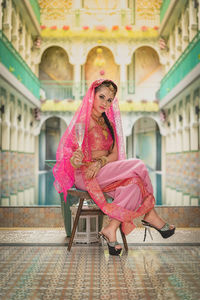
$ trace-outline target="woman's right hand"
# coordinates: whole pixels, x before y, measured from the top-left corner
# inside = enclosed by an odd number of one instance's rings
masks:
[[[84,157],[83,153],[81,149],[77,149],[73,154],[70,160],[72,164],[75,168],[79,168],[82,164],[83,157]]]

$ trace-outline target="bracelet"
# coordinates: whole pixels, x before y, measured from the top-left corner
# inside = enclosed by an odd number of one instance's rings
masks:
[[[103,167],[107,164],[108,160],[109,159],[105,156],[101,156],[103,157],[100,157],[96,160],[99,161],[100,161],[101,165],[101,167]]]
[[[102,165],[101,160],[96,160],[96,163],[97,161],[101,169]]]
[[[71,165],[75,168],[79,168],[78,167],[74,162],[74,158],[72,157],[71,156],[70,161]]]

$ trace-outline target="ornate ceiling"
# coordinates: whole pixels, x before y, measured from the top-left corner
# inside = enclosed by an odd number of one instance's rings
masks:
[[[49,8],[55,8],[66,9],[70,9],[72,6],[72,0],[50,0],[52,1],[46,0],[38,0],[39,4],[42,9]]]
[[[141,17],[145,18],[145,19],[155,15],[155,14],[159,14],[160,7],[162,3],[162,0],[150,0],[152,1],[146,0],[139,0],[141,1],[136,1],[136,14]]]
[[[45,19],[61,19],[66,18],[66,14],[72,7],[72,0],[39,0],[39,4],[41,8],[42,12],[45,16]],[[162,3],[162,0],[135,0],[135,10],[137,18],[142,19],[154,19],[155,15],[159,15],[160,7]],[[106,0],[84,0],[82,3],[83,7],[88,11],[112,10],[113,12],[115,9],[117,14],[120,6],[119,0],[114,0],[110,1]]]

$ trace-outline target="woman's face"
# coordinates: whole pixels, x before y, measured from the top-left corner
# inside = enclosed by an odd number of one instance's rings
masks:
[[[97,91],[94,98],[93,106],[93,110],[95,114],[95,115],[99,116],[104,112],[111,106],[112,102],[114,99],[114,93],[107,87],[101,87],[100,90]]]

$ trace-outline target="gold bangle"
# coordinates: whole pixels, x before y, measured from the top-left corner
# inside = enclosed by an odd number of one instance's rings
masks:
[[[78,167],[76,164],[75,166],[74,159],[75,158],[71,157],[70,160],[71,165],[75,168],[79,168]]]
[[[96,160],[100,161],[101,165],[101,167],[103,167],[107,164],[108,160],[109,159],[105,156],[101,156],[103,157],[100,157]]]

